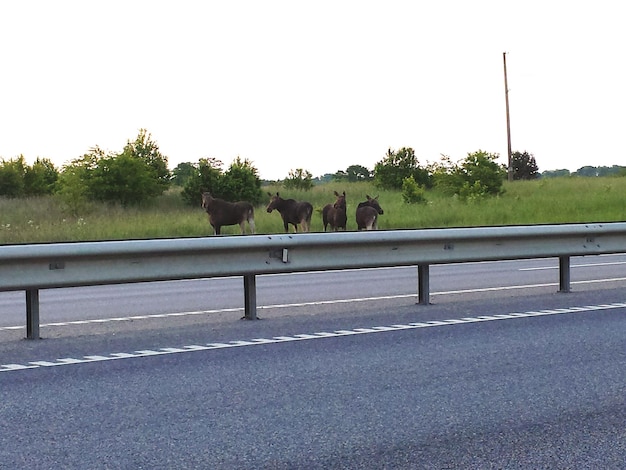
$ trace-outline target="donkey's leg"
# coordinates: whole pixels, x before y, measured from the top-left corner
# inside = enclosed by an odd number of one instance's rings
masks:
[[[251,233],[253,234],[257,233],[255,231],[255,222],[253,217],[252,217],[248,219],[248,223]]]

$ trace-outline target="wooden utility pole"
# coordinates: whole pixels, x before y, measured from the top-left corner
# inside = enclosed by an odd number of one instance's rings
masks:
[[[512,154],[511,142],[510,123],[508,92],[507,68],[506,63],[506,52],[503,52],[504,73],[505,93],[506,113],[507,135],[508,164],[508,181],[513,181]]]

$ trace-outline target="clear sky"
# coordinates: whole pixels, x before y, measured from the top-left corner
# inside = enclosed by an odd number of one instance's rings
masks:
[[[623,1],[498,0],[316,1],[279,0],[168,1],[152,0],[1,0],[0,9],[0,157],[7,159],[23,154],[29,163],[42,156],[60,166],[96,147],[117,153],[144,128],[148,130],[173,169],[177,164],[214,156],[228,166],[236,156],[251,160],[263,179],[283,179],[291,169],[303,168],[318,177],[357,164],[372,169],[389,148],[413,147],[421,164],[438,161],[442,153],[457,161],[478,149],[499,154],[505,164],[507,151],[503,56],[506,51],[513,151],[527,151],[534,155],[540,170],[575,169],[585,165],[626,165],[624,134],[626,127],[626,33]]]

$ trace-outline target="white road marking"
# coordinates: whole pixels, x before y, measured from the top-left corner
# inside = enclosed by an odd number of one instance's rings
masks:
[[[211,314],[244,311],[242,307],[167,313],[141,315],[85,320],[75,320],[63,322],[43,323],[40,327],[55,327],[86,324],[143,320],[162,318]],[[344,299],[304,302],[285,304],[276,304],[256,307],[260,310],[276,309],[338,304],[410,298],[418,298],[418,293],[413,294],[403,294],[384,296]],[[487,292],[553,287],[558,287],[558,283],[544,283],[538,284],[506,286],[456,290],[450,291],[432,292],[430,296],[452,295]],[[591,280],[571,281],[571,285],[584,284],[619,282],[626,281],[626,277],[612,278]],[[23,330],[26,326],[6,326],[0,327],[0,331],[9,330]]]
[[[113,353],[109,355],[88,355],[81,358],[62,358],[50,361],[34,361],[23,364],[0,364],[0,372],[14,372],[20,370],[98,362],[154,356],[176,354],[226,348],[254,346],[264,344],[274,344],[293,341],[303,341],[335,337],[379,333],[394,331],[457,325],[465,323],[472,323],[525,318],[538,316],[567,314],[603,310],[609,310],[626,308],[626,302],[615,303],[523,312],[518,312],[496,315],[488,315],[447,320],[410,323],[345,330],[345,329],[328,332],[299,334],[288,336],[278,336],[270,338],[258,338],[250,340],[238,340],[225,343],[208,343],[204,345],[193,345],[178,347],[167,347],[154,350],[140,350],[129,353]]]
[[[570,268],[596,267],[602,266],[621,265],[626,264],[626,260],[622,262],[613,262],[597,263],[593,263],[579,264],[571,265]],[[559,269],[559,266],[545,266],[541,267],[535,267],[523,268],[517,269],[520,271],[529,271],[544,270],[548,270]]]

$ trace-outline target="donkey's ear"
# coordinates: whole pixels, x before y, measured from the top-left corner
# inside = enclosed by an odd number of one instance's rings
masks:
[[[340,197],[339,193],[336,191],[334,191],[334,195],[337,197]]]

